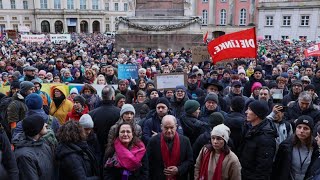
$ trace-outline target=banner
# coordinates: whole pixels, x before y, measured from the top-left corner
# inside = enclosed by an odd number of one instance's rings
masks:
[[[41,43],[45,42],[46,38],[47,37],[43,34],[39,34],[41,35],[21,35],[21,41],[28,42],[34,42]]]
[[[18,26],[18,31],[20,32],[27,33],[25,32],[30,32],[30,27],[26,26]]]
[[[137,79],[138,77],[138,70],[136,65],[134,64],[118,64],[118,79]]]
[[[305,57],[314,56],[320,56],[320,43],[318,44],[317,44],[313,46],[308,48],[304,51]]]
[[[71,40],[71,38],[70,34],[50,34],[50,41],[56,44],[59,44],[65,42],[69,43]]]
[[[250,29],[233,33],[221,36],[209,42],[208,47],[208,51],[212,58],[214,63],[227,59],[234,58],[256,58],[257,54],[256,36],[255,31],[255,27]]]

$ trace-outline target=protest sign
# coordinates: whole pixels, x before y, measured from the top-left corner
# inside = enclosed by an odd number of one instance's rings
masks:
[[[193,47],[192,48],[192,62],[204,62],[206,60],[210,60],[210,54],[209,54],[206,46],[195,46]]]
[[[233,33],[222,36],[208,43],[208,51],[211,56],[214,63],[227,59],[234,58],[256,58],[257,54],[256,36],[255,31],[255,27],[250,29]]]
[[[10,39],[14,39],[13,40],[17,39],[17,31],[15,30],[6,30],[5,32],[7,33],[7,37]]]
[[[310,47],[305,50],[304,53],[306,57],[313,56],[320,56],[320,44],[316,44],[316,45]]]
[[[44,34],[39,34],[41,35],[21,35],[21,41],[28,42],[34,42],[41,43],[45,42],[46,38]]]
[[[170,74],[163,74],[155,75],[155,84],[156,88],[160,90],[161,89],[175,89],[177,85],[186,85],[187,83],[187,75],[185,74],[177,74],[174,73]]]
[[[59,44],[65,42],[69,43],[71,41],[71,37],[70,34],[50,34],[50,40],[52,43]]]
[[[26,26],[18,26],[18,31],[23,33],[27,33],[30,32],[30,27]]]
[[[137,79],[138,77],[138,70],[136,65],[132,64],[118,64],[118,79]]]

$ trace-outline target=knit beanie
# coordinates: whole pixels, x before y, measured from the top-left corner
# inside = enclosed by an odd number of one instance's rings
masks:
[[[262,69],[260,67],[256,67],[254,70],[254,73],[258,71],[258,72],[263,73]]]
[[[261,88],[262,86],[263,85],[259,82],[255,82],[255,84],[254,82],[251,88],[251,93],[254,93],[252,92],[258,88]]]
[[[219,112],[213,112],[213,113],[209,115],[208,122],[209,126],[212,128],[220,124],[223,124],[224,120],[224,116]]]
[[[74,87],[74,89],[73,87],[70,91],[70,94],[76,93],[74,94],[79,94],[78,89]]]
[[[244,69],[239,69],[238,72],[238,74],[246,74]]]
[[[119,93],[115,96],[115,105],[117,105],[118,101],[123,98],[125,99],[126,98],[123,94]]]
[[[205,103],[210,100],[216,102],[218,105],[219,103],[219,102],[217,94],[213,93],[209,93],[209,95],[208,93],[205,99]]]
[[[176,85],[175,91],[182,90],[185,92],[187,91],[186,87],[183,85],[178,85],[177,87]]]
[[[191,114],[195,112],[200,106],[199,102],[195,100],[187,100],[184,105],[184,109],[187,114]]]
[[[40,95],[39,95],[35,93],[33,93],[29,94],[27,97],[26,95],[25,102],[25,103],[29,110],[30,109],[34,109],[32,110],[41,109],[43,105],[43,101]]]
[[[236,96],[232,98],[231,103],[231,107],[234,112],[240,112],[240,113],[244,110],[245,106],[245,99],[244,101],[243,97],[239,96]]]
[[[253,111],[255,115],[257,115],[260,119],[264,120],[268,114],[269,112],[269,108],[267,102],[262,100],[256,100],[252,102],[251,102],[248,107]]]
[[[120,113],[120,117],[122,117],[122,115],[126,112],[133,112],[135,115],[135,110],[133,106],[130,104],[124,104],[121,109]]]
[[[151,93],[154,91],[158,92],[158,90],[154,88],[152,88],[148,90],[147,93],[147,97],[150,97]]]
[[[11,75],[14,77],[16,78],[14,79],[19,79],[21,75],[22,74],[18,71],[16,71]]]
[[[215,126],[211,132],[211,136],[216,136],[220,137],[224,139],[225,143],[227,143],[229,139],[231,131],[230,130],[228,126],[227,128],[227,126],[223,124],[218,124],[220,125]]]
[[[47,76],[46,75],[46,71],[42,70],[40,70],[38,74],[41,75]]]
[[[26,94],[27,91],[34,87],[34,84],[32,82],[28,81],[24,81],[20,83],[20,91],[21,93]]]
[[[10,85],[10,89],[16,89],[16,88],[20,89],[20,82],[18,81],[13,81]]]
[[[298,119],[297,119],[294,121],[295,125],[296,128],[299,124],[304,124],[308,126],[311,130],[312,133],[314,127],[314,123],[313,118],[307,115],[301,115],[303,116],[299,116]]]
[[[79,102],[84,108],[86,100],[83,96],[79,95],[75,96],[73,100],[75,102]]]
[[[31,115],[24,118],[22,122],[22,126],[24,133],[28,136],[32,137],[40,133],[43,128],[45,122],[42,116],[34,114],[35,115]]]
[[[92,119],[90,115],[88,114],[83,114],[80,118],[79,123],[81,127],[86,128],[93,128],[94,126],[93,120]]]
[[[159,97],[156,103],[157,106],[159,103],[165,104],[169,109],[170,107],[170,103],[168,99],[164,97],[161,97],[160,99]]]
[[[311,90],[315,90],[315,86],[312,84],[308,84],[304,89],[304,91],[307,91],[311,89]]]

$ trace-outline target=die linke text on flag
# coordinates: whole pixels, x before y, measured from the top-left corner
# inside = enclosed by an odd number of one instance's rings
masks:
[[[306,57],[313,56],[320,56],[320,44],[316,44],[316,45],[310,47],[305,50],[304,53]]]
[[[234,58],[256,58],[257,54],[257,50],[255,28],[250,29],[233,33],[222,36],[208,43],[208,51],[212,58],[214,63],[227,59]]]

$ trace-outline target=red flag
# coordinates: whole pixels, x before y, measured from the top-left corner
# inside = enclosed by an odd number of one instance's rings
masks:
[[[208,51],[212,58],[214,63],[227,59],[234,58],[256,58],[257,54],[256,36],[255,31],[255,27],[250,29],[233,33],[222,36],[208,43]]]
[[[313,56],[320,56],[320,43],[318,44],[317,44],[311,47],[307,48],[304,52],[304,53],[306,57]]]
[[[208,31],[207,31],[204,37],[204,43],[206,44],[207,43]]]

